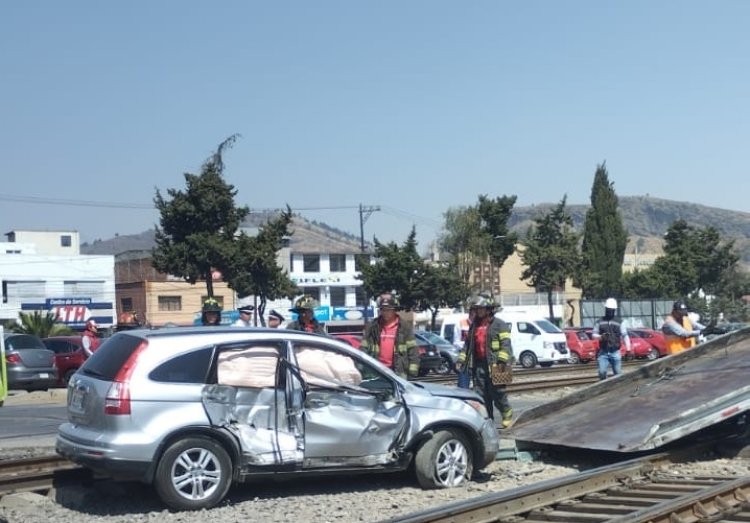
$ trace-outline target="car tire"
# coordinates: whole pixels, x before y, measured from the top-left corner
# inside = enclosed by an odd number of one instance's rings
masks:
[[[646,355],[646,359],[652,361],[658,359],[660,356],[658,349],[652,347]]]
[[[529,351],[524,351],[519,357],[519,362],[523,368],[534,368],[537,364],[537,359],[534,353]]]
[[[421,487],[425,489],[449,488],[463,484],[471,478],[473,471],[473,459],[472,450],[464,435],[454,430],[442,430],[437,432],[418,449],[414,464],[417,479]]]
[[[79,369],[69,369],[65,374],[63,378],[64,385],[67,386],[67,385],[72,377],[77,371]]]
[[[159,496],[168,507],[175,510],[197,510],[213,507],[224,498],[231,485],[232,479],[232,462],[226,450],[215,440],[205,437],[190,437],[178,441],[169,446],[159,460],[154,479],[154,486]]]
[[[449,358],[443,357],[442,356],[441,363],[435,370],[436,373],[442,375],[446,375],[450,374],[453,370],[453,366]]]
[[[580,364],[582,361],[577,353],[571,351],[568,359],[570,364]]]

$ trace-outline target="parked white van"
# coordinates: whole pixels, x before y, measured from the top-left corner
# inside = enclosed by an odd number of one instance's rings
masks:
[[[548,320],[535,315],[522,312],[505,312],[501,311],[495,314],[511,326],[511,340],[515,359],[517,363],[526,368],[533,368],[538,364],[543,367],[548,367],[556,363],[568,363],[569,353],[564,332]],[[441,325],[440,336],[452,342],[456,346],[462,349],[468,328],[468,313],[458,313],[446,316]]]
[[[548,367],[556,363],[568,363],[569,351],[566,344],[566,338],[563,331],[547,319],[520,312],[506,312],[500,311],[495,315],[511,325],[511,341],[516,362],[525,368],[533,368],[538,364],[543,367]]]

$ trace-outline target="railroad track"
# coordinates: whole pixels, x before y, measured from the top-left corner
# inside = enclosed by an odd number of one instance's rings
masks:
[[[4,495],[18,492],[43,491],[67,482],[76,481],[90,477],[90,473],[85,469],[59,456],[42,456],[40,457],[0,461],[0,498]]]
[[[518,392],[590,384],[599,381],[596,366],[590,365],[579,365],[575,366],[564,366],[541,369],[514,369],[514,381],[506,387],[509,392]],[[413,381],[446,384],[455,384],[457,380],[456,373],[447,375],[429,375],[418,378]],[[638,360],[623,363],[623,372],[628,372],[647,362]]]
[[[673,462],[668,455],[660,454],[610,465],[585,472],[430,509],[388,521],[392,523],[537,523],[550,521],[584,523],[694,523],[701,522],[730,523],[750,520],[750,476],[734,477],[715,477],[707,476],[677,477],[662,468]]]

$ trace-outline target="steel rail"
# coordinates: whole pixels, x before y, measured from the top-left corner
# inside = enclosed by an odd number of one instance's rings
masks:
[[[453,503],[390,519],[389,523],[538,523],[545,521],[580,523],[682,523],[750,521],[750,476],[738,477],[680,477],[665,472],[659,468],[682,458],[678,453],[663,453],[638,458],[543,482]]]
[[[47,490],[62,483],[90,478],[89,471],[59,456],[41,456],[41,457],[7,460],[0,461],[0,497],[5,495],[19,492],[38,491]]]

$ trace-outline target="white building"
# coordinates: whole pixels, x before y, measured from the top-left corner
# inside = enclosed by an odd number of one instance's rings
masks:
[[[56,315],[60,322],[74,328],[81,328],[88,319],[92,318],[105,327],[113,325],[115,296],[114,273],[114,255],[80,255],[78,233],[67,231],[25,231],[7,232],[8,242],[0,242],[0,320],[17,320],[20,312],[49,311]]]

